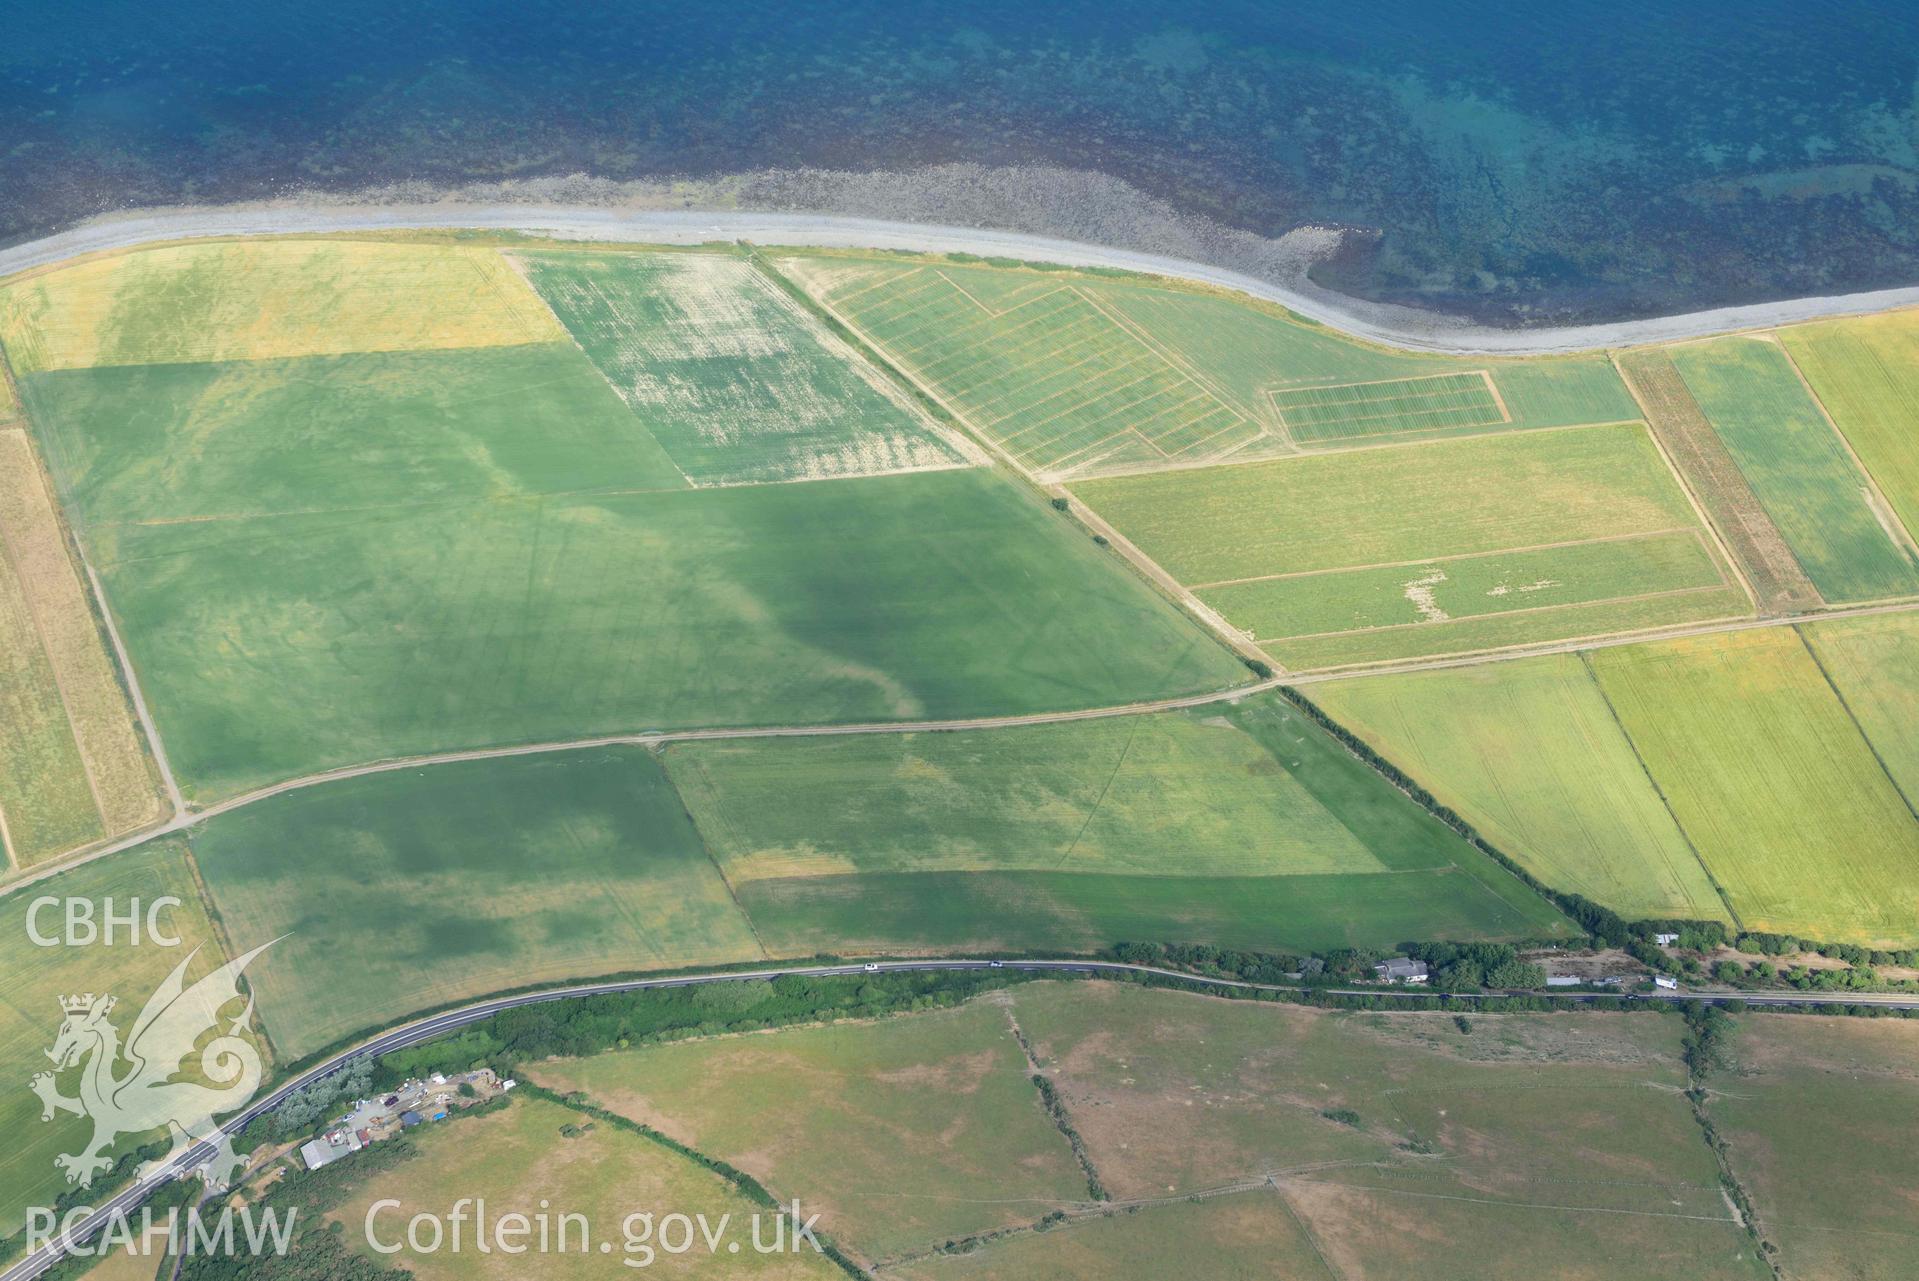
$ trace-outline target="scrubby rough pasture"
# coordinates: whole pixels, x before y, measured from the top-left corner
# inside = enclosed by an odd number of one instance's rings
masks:
[[[1739,337],[1676,347],[1670,355],[1691,393],[1739,465],[1773,521],[1826,601],[1837,603],[1908,595],[1919,589],[1919,575],[1907,537],[1807,391],[1778,342]]]
[[[695,485],[802,480],[959,466],[975,461],[971,448],[929,420],[747,261],[711,253],[523,254],[527,274],[577,341],[648,431]]]
[[[641,749],[600,749],[588,752],[463,763],[359,778],[286,794],[211,820],[192,835],[193,849],[225,929],[239,951],[282,939],[250,969],[274,1043],[287,1058],[298,1057],[401,1013],[549,980],[752,959],[761,953],[655,759]]]
[[[1732,1044],[1733,1066],[1713,1092],[1707,1110],[1729,1148],[1731,1168],[1755,1200],[1766,1236],[1780,1247],[1779,1261],[1787,1277],[1897,1281],[1911,1275],[1914,1252],[1911,1212],[1919,1174],[1919,1148],[1905,1140],[1908,1120],[1919,1112],[1919,1024],[1901,1020],[1750,1018],[1741,1021]]]
[[[1919,825],[1798,634],[1791,628],[1772,628],[1596,651],[1591,659],[1600,684],[1649,770],[1743,926],[1819,939],[1908,946],[1919,936]]]
[[[744,1169],[782,1197],[798,1196],[837,1239],[871,1262],[969,1234],[1030,1223],[1058,1206],[1088,1199],[1087,1185],[1065,1140],[1045,1111],[1003,1004],[977,999],[966,1006],[872,1023],[788,1030],[769,1035],[655,1046],[539,1066],[534,1077],[556,1091],[584,1090],[592,1100]]]
[[[1209,1281],[1269,1281],[1273,1278],[1315,1278],[1327,1275],[1304,1228],[1271,1191],[1261,1190],[1112,1211],[1067,1229],[1025,1233],[997,1241],[988,1248],[953,1254],[941,1253],[888,1269],[889,1275],[907,1281],[1030,1281],[1035,1278],[1203,1275]]]
[[[1654,1259],[1689,1277],[1760,1279],[1767,1274],[1716,1189],[1714,1163],[1687,1111],[1676,1029],[1669,1022],[1478,1017],[1462,1033],[1447,1015],[1341,1015],[1096,984],[1077,989],[1038,985],[1015,992],[1015,1010],[1114,1196],[1187,1195],[1263,1175],[1340,1275],[1527,1279],[1563,1273],[1568,1262],[1620,1258],[1619,1268],[1587,1268],[1594,1276],[1631,1275]]]
[[[161,802],[127,703],[111,666],[31,444],[23,431],[0,428],[0,727],[0,834],[5,837],[0,863],[32,864],[105,835],[121,833],[159,816]]]
[[[112,1020],[125,1036],[146,1001],[172,969],[197,948],[188,983],[227,960],[203,906],[182,844],[165,840],[63,873],[49,881],[0,898],[0,974],[5,976],[5,999],[0,1001],[0,1122],[7,1137],[0,1147],[0,1240],[20,1230],[29,1206],[48,1206],[69,1187],[54,1162],[56,1154],[80,1151],[93,1129],[89,1121],[66,1114],[43,1124],[39,1097],[28,1088],[30,1077],[51,1067],[44,1052],[52,1047],[63,1018],[60,997],[84,993],[111,994],[119,1001]],[[41,934],[63,938],[62,913],[66,899],[91,901],[97,914],[105,914],[108,898],[122,915],[137,898],[144,909],[164,897],[178,898],[180,906],[161,911],[156,919],[166,933],[179,936],[182,946],[129,945],[123,926],[113,944],[37,946],[29,936],[27,915],[34,900],[53,895],[61,905],[41,912],[36,924]],[[151,1136],[142,1136],[108,1151],[115,1158]],[[113,1071],[124,1076],[128,1066],[122,1061]]]
[[[1550,935],[1567,928],[1554,912],[1512,877],[1423,813],[1286,704],[1274,698],[1220,710],[957,734],[677,745],[666,753],[669,771],[767,947],[783,955],[825,950],[1097,947],[1128,939],[1235,940],[1235,945],[1275,949],[1398,942],[1408,928],[1463,938]]]
[[[24,388],[56,480],[99,570],[187,791],[203,800],[263,781],[388,755],[671,726],[988,714],[1129,701],[1226,685],[1245,676],[1227,654],[1057,515],[982,468],[798,485],[693,490],[571,342],[499,348],[45,372]]]
[[[1310,669],[1607,633],[1744,613],[1747,604],[1643,426],[1623,424],[1470,439],[1079,482],[1073,493],[1289,668]]]
[[[1311,687],[1311,697],[1337,719],[1422,783],[1543,883],[1591,898],[1629,918],[1728,919],[1725,907],[1578,655],[1553,655],[1474,667],[1332,682]]]
[[[1902,311],[1873,316],[1847,318],[1781,330],[1777,336],[1908,530],[1919,529],[1919,312]]]
[[[413,1132],[418,1152],[400,1165],[374,1173],[327,1215],[328,1227],[341,1230],[340,1240],[359,1255],[352,1276],[399,1268],[423,1281],[569,1281],[584,1276],[657,1275],[696,1279],[751,1278],[755,1281],[840,1281],[846,1273],[815,1251],[760,1253],[751,1249],[751,1216],[763,1215],[762,1240],[773,1238],[772,1213],[749,1200],[722,1176],[648,1138],[543,1099],[519,1095],[505,1111]],[[475,1201],[484,1202],[488,1229],[516,1213],[533,1225],[549,1224],[548,1248],[538,1248],[539,1237],[529,1233],[520,1251],[479,1250],[470,1218],[456,1250],[449,1233],[436,1251],[406,1249],[408,1220],[423,1213],[445,1221],[459,1208],[472,1215]],[[691,1253],[671,1254],[661,1249],[658,1228],[647,1240],[652,1256],[626,1247],[628,1217],[636,1213],[696,1216],[726,1243],[740,1244],[739,1253],[710,1254],[698,1237]],[[398,1202],[379,1211],[374,1228],[382,1243],[402,1246],[399,1254],[377,1254],[367,1243],[368,1212],[380,1201]],[[576,1222],[562,1233],[562,1215],[583,1215],[593,1235],[584,1245]],[[597,1254],[600,1242],[610,1246],[611,1258]]]
[[[0,335],[17,374],[127,364],[218,361],[358,352],[495,346],[559,340],[566,336],[547,308],[495,250],[475,247],[286,239],[169,245],[110,255],[20,280],[0,290]]]

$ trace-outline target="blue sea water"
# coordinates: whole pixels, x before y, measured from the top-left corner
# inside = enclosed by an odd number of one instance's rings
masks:
[[[1504,322],[1636,315],[1726,302],[1919,282],[1919,3],[1752,0],[1411,0],[1197,3],[1168,0],[843,0],[827,3],[498,0],[0,0],[0,241],[21,239],[113,207],[267,197],[300,188],[354,189],[401,180],[453,183],[583,172],[620,180],[723,175],[773,166],[895,171],[952,161],[1097,169],[1194,214],[1270,236],[1311,221],[1375,230],[1317,275],[1351,294],[1465,311]]]

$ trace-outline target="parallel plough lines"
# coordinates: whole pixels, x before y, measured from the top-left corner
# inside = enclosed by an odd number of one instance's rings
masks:
[[[1184,462],[1217,458],[1263,434],[1261,428],[1099,306],[1097,300],[1076,285],[1035,283],[1036,290],[997,311],[944,273],[924,268],[829,296],[830,300],[906,368],[966,412],[969,422],[1033,470],[1054,478],[1083,468],[1119,451]]]

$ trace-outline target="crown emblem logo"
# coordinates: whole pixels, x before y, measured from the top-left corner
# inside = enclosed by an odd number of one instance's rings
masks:
[[[92,992],[80,995],[64,996],[58,998],[63,1014],[84,1016],[93,1012],[97,1008],[99,1013],[103,1014],[109,1013],[115,1004],[115,998],[110,995],[98,996]]]

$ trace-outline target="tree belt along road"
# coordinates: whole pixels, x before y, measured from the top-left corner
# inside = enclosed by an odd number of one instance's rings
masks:
[[[306,1069],[224,1122],[221,1130],[230,1137],[299,1090],[330,1077],[358,1059],[409,1048],[513,1008],[581,997],[739,981],[852,976],[864,973],[953,972],[1004,969],[1008,971],[1150,977],[1198,987],[1401,1000],[1432,999],[1465,1004],[1518,993],[1444,993],[1392,987],[1325,988],[1262,984],[1196,975],[1159,967],[1095,960],[1045,959],[953,959],[874,962],[742,970],[583,984],[492,998],[432,1015],[378,1035]],[[213,1154],[212,1143],[196,1144],[93,1209],[70,1231],[0,1272],[0,1281],[33,1281],[64,1258],[73,1244],[84,1243],[118,1215],[130,1214],[161,1186],[197,1171]],[[1579,1005],[1605,998],[1639,1002],[1687,1002],[1776,1007],[1868,1004],[1892,1010],[1919,1010],[1919,998],[1879,998],[1857,995],[1837,1001],[1830,995],[1764,994],[1689,994],[1664,991],[1644,994],[1554,993],[1551,999]]]

